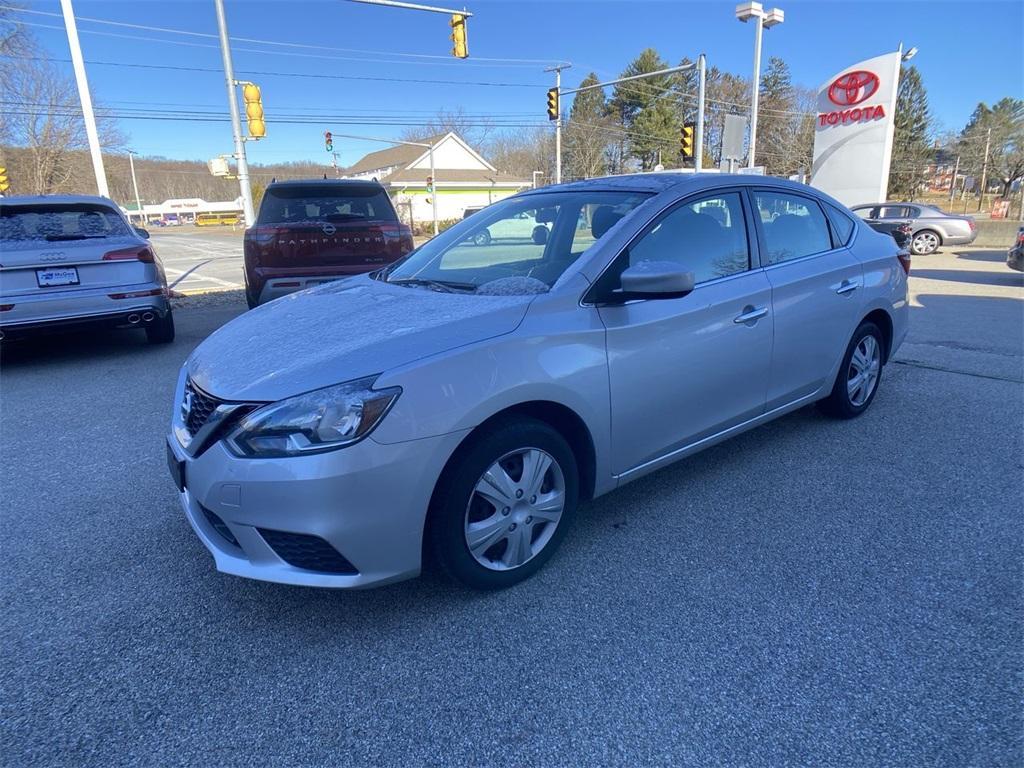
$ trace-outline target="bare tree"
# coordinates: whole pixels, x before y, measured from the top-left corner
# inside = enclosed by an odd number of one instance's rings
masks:
[[[20,153],[20,161],[10,178],[18,193],[45,194],[91,186],[84,179],[73,177],[78,169],[73,161],[73,153],[86,145],[85,134],[80,107],[73,95],[76,91],[72,83],[51,62],[35,58],[22,58],[5,68],[5,76],[0,84],[0,96],[6,105],[3,132],[5,143],[26,149],[27,153]],[[124,140],[110,120],[99,118],[98,125],[102,145],[109,149],[119,148]]]
[[[483,145],[491,134],[493,129],[490,121],[486,119],[474,119],[467,115],[461,106],[453,110],[439,110],[435,117],[425,122],[422,126],[410,127],[406,129],[400,134],[399,139],[406,141],[423,141],[427,139],[453,132],[472,146],[477,147]]]
[[[492,137],[487,146],[488,159],[499,171],[517,176],[524,179],[530,179],[533,171],[542,171],[547,179],[553,179],[554,141],[553,131],[546,128],[522,128],[503,132]]]

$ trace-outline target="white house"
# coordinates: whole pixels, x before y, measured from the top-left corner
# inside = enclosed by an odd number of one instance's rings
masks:
[[[467,207],[487,205],[531,186],[531,181],[500,172],[452,131],[443,135],[425,139],[423,143],[432,145],[434,157],[434,192],[437,196],[438,219],[460,219]],[[387,188],[403,218],[407,218],[410,211],[415,222],[424,222],[432,219],[432,203],[427,181],[431,174],[430,153],[426,147],[400,145],[370,153],[345,171],[345,178],[375,179]]]

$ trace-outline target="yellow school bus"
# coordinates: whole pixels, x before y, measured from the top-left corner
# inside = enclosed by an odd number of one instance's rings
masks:
[[[237,225],[240,220],[240,215],[236,212],[226,212],[224,213],[202,213],[197,215],[195,221],[195,226]]]

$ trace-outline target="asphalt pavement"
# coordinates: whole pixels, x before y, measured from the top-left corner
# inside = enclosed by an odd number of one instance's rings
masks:
[[[169,285],[178,293],[187,294],[244,288],[242,229],[223,226],[215,227],[196,227],[189,224],[150,229],[150,238],[164,266]]]
[[[1024,288],[993,251],[968,249],[915,260],[910,337],[896,362],[885,368],[878,396],[868,414],[851,422],[830,421],[809,407],[586,504],[560,551],[533,580],[496,595],[467,592],[433,576],[367,592],[331,592],[266,584],[220,575],[183,517],[164,463],[163,444],[177,368],[197,342],[245,308],[239,292],[183,300],[177,312],[178,340],[168,347],[147,347],[138,332],[55,338],[5,350],[0,381],[0,460],[3,591],[0,756],[3,765],[347,765],[642,766],[650,765],[1019,766],[1024,762],[1021,692],[1024,679],[1024,485],[1022,469]]]

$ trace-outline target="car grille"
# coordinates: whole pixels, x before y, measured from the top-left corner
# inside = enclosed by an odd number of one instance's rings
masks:
[[[185,425],[190,435],[194,435],[204,426],[218,406],[224,402],[207,394],[194,385],[191,379],[187,379],[185,387],[184,403],[191,403],[185,421]]]
[[[229,543],[236,547],[240,547],[239,543],[231,531],[221,518],[213,512],[200,504],[200,507],[206,519],[214,530]]]
[[[259,533],[280,558],[292,566],[306,570],[328,573],[356,575],[358,571],[352,564],[325,540],[315,536],[258,528]]]

